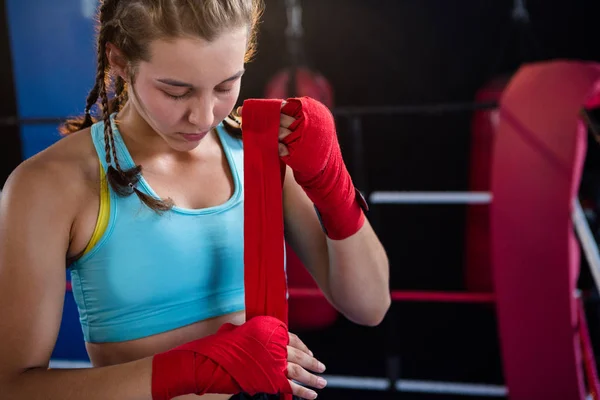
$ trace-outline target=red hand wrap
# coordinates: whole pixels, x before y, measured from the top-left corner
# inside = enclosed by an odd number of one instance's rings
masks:
[[[354,234],[363,226],[365,219],[363,210],[367,209],[366,203],[354,185],[343,160],[337,137],[334,119],[328,108],[317,101],[307,97],[288,99],[281,113],[294,117],[296,121],[288,128],[293,132],[281,141],[288,147],[289,155],[281,158],[293,169],[295,179],[303,188],[319,212],[322,225],[328,237],[335,240],[344,239]]]
[[[187,394],[201,395],[206,393],[233,394],[244,392],[249,394],[264,393],[274,394],[281,393],[291,393],[291,388],[286,377],[288,334],[286,325],[274,317],[256,317],[240,326],[225,324],[216,334],[194,341],[153,357],[152,395],[154,400],[165,400]]]

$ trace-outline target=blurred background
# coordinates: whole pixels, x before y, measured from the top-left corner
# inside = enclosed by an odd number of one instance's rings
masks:
[[[290,54],[289,31],[292,2],[267,0],[256,59],[248,65],[240,98],[264,97],[280,90],[301,90],[302,86],[324,91],[337,120],[344,157],[359,188],[367,195],[375,191],[454,191],[485,190],[489,148],[481,141],[486,127],[476,124],[477,118],[490,116],[471,104],[496,100],[505,82],[522,63],[562,58],[600,61],[600,3],[596,0],[543,1],[475,0],[305,0],[300,3],[302,34],[296,41],[304,53]],[[95,62],[93,16],[96,0],[0,0],[0,130],[0,187],[17,164],[58,140],[57,120],[83,112],[86,95],[94,80]],[[300,326],[297,332],[333,375],[479,383],[503,385],[494,307],[488,304],[451,304],[428,302],[395,302],[386,320],[376,328],[358,327],[338,315],[315,327]],[[374,205],[371,218],[390,256],[392,290],[489,291],[484,263],[469,243],[477,240],[477,226],[468,224],[471,205]],[[67,292],[63,324],[54,356],[57,360],[85,360],[80,329],[71,295]],[[463,395],[384,391],[375,386],[368,389],[327,388],[321,398],[424,399],[459,399],[480,397]],[[589,200],[588,217],[592,225],[595,220],[596,166],[590,156],[585,169],[585,196]],[[299,83],[293,89],[280,74],[292,65],[299,67],[294,75]],[[597,332],[598,314],[594,305],[589,306],[591,331]],[[583,265],[581,287],[592,287]]]

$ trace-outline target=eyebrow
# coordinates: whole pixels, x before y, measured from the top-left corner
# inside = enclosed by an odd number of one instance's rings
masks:
[[[157,81],[168,85],[176,87],[193,88],[193,85],[188,83],[172,79],[166,78],[158,78]],[[239,78],[244,74],[245,70],[240,70],[234,75],[226,79],[220,83],[219,84],[219,85],[233,81]]]

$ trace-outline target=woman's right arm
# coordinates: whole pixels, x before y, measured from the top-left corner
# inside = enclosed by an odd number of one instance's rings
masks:
[[[68,370],[49,370],[48,365],[56,340],[61,320],[65,290],[65,261],[70,239],[70,232],[77,208],[78,193],[84,189],[84,181],[74,178],[60,161],[42,164],[35,158],[26,161],[14,171],[7,181],[0,197],[0,361],[0,398],[15,400],[33,400],[108,399],[139,400],[151,399],[152,358],[147,358],[125,364],[99,368]]]

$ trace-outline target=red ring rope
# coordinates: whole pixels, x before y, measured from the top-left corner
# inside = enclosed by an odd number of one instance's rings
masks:
[[[454,303],[489,304],[494,302],[494,297],[493,293],[479,293],[457,292],[411,291],[403,291],[398,290],[390,292],[393,301],[431,302]],[[290,298],[320,298],[324,296],[319,289],[309,288],[289,288],[289,294]],[[71,282],[66,281],[66,292],[72,291]]]
[[[490,293],[447,292],[419,291],[403,291],[397,290],[391,292],[391,297],[393,301],[435,302],[456,303],[494,303],[494,295]],[[308,298],[323,297],[322,293],[319,289],[307,288],[289,288],[289,294],[290,298]]]

